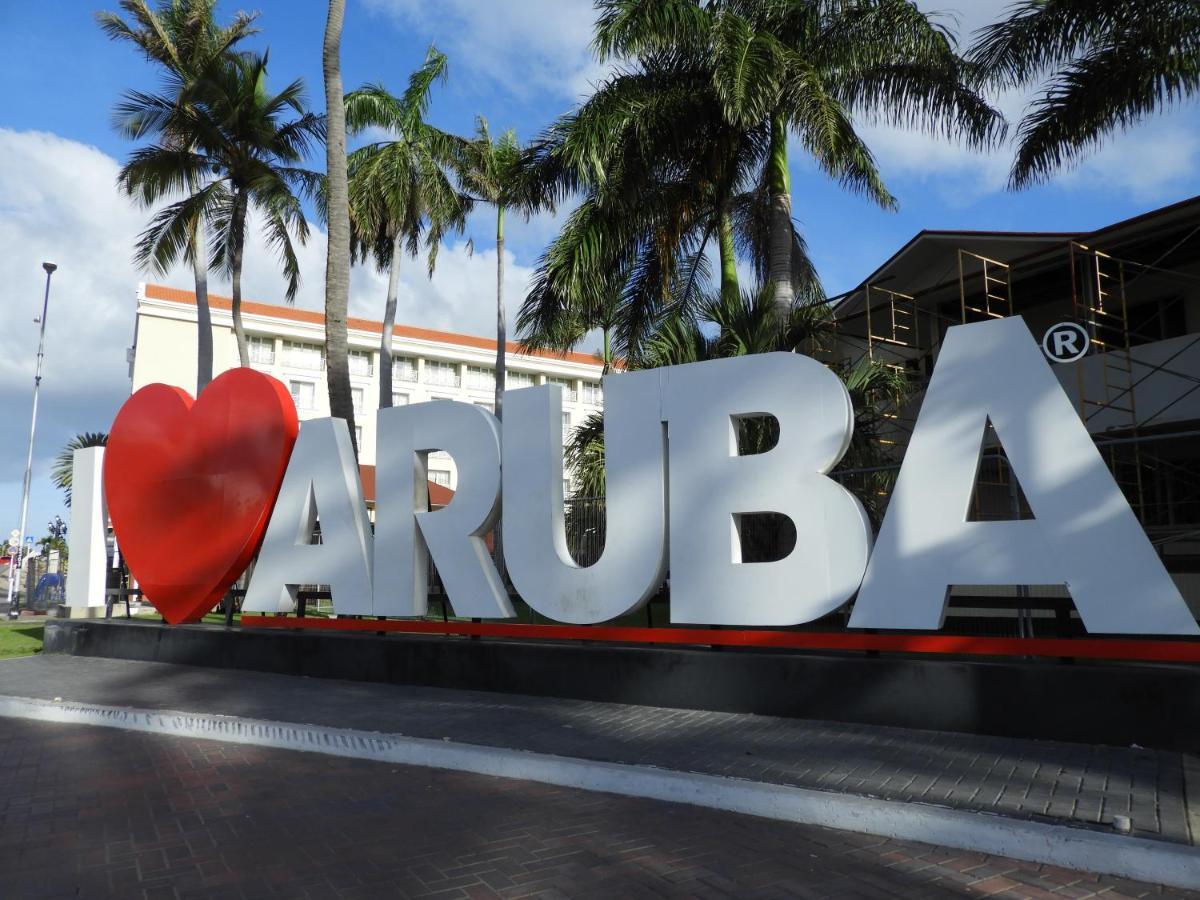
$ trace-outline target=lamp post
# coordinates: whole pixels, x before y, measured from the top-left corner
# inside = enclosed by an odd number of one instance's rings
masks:
[[[24,477],[20,513],[20,520],[16,553],[19,554],[16,564],[10,559],[10,574],[8,586],[9,618],[16,618],[18,614],[15,601],[14,584],[19,571],[19,567],[24,558],[24,548],[30,490],[31,486],[33,455],[37,419],[39,394],[44,355],[44,344],[51,277],[57,267],[53,262],[43,262],[42,266],[46,274],[45,290],[42,314],[38,320],[40,328],[36,365],[27,461]]]

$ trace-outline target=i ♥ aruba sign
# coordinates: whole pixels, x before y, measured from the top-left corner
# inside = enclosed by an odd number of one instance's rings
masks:
[[[1198,635],[1200,630],[1023,320],[1014,317],[948,329],[878,537],[857,499],[829,476],[849,445],[854,417],[847,389],[833,373],[807,356],[773,353],[613,375],[605,379],[606,543],[597,563],[582,568],[570,557],[564,532],[560,387],[548,385],[506,392],[503,426],[486,409],[446,400],[378,412],[376,520],[372,531],[345,421],[326,418],[298,424],[290,395],[278,381],[249,369],[233,369],[214,380],[195,402],[180,389],[151,384],[129,398],[114,422],[103,464],[104,490],[118,544],[148,598],[171,623],[194,621],[212,608],[258,552],[243,610],[270,612],[290,610],[300,584],[329,584],[338,614],[414,618],[426,614],[429,560],[436,566],[457,616],[502,619],[516,614],[485,544],[503,502],[503,543],[508,574],[525,603],[550,619],[575,625],[606,622],[643,605],[670,575],[672,623],[782,627],[812,621],[853,600],[850,628],[941,629],[950,585],[1065,584],[1089,633]],[[1035,518],[1000,522],[967,521],[984,432],[990,419]],[[738,517],[766,511],[787,515],[796,527],[796,547],[778,562],[742,563],[737,535]],[[458,490],[446,508],[428,512],[427,459],[431,451],[447,451],[458,465]],[[779,420],[779,442],[764,454],[737,455],[737,418],[771,416]],[[308,543],[319,514],[322,543]]]

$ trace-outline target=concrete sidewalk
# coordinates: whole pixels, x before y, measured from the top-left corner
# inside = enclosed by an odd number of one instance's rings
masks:
[[[606,703],[313,679],[240,671],[55,655],[0,662],[0,695],[155,710],[173,710],[365,731],[704,775],[998,815],[1012,819],[1067,825],[1109,834],[1128,825],[1133,836],[1194,847],[1200,839],[1200,772],[1195,757],[1137,748],[1092,746],[711,712],[662,709]]]

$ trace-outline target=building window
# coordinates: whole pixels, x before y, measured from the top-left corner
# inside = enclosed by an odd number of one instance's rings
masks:
[[[585,404],[594,405],[601,405],[603,401],[602,389],[600,383],[584,381],[582,384],[582,400]]]
[[[363,450],[363,430],[362,426],[356,425],[355,428],[355,439],[356,445],[360,452]]]
[[[311,410],[315,408],[315,385],[313,382],[289,380],[290,391],[296,407],[299,410]]]
[[[445,487],[449,487],[450,483],[450,472],[442,470],[430,470],[428,473],[428,480],[433,483]]]
[[[418,369],[416,359],[405,357],[397,357],[393,359],[393,380],[410,383],[416,383],[418,380]]]
[[[431,401],[450,401],[454,399],[454,398],[450,396],[440,395],[431,395],[430,398]]]
[[[425,364],[425,382],[431,385],[456,388],[460,386],[460,377],[458,365],[453,363],[427,360]]]
[[[292,342],[284,342],[286,365],[296,368],[315,370],[324,370],[325,360],[324,349],[320,345]]]
[[[373,375],[374,369],[372,354],[368,351],[360,350],[350,350],[348,355],[349,371],[351,375],[366,376],[368,377]]]
[[[569,412],[562,412],[562,435],[564,443],[570,439],[571,431],[571,416]]]
[[[357,414],[363,413],[364,395],[364,389],[361,387],[351,387],[353,411]]]
[[[273,338],[257,336],[248,336],[248,343],[249,359],[252,364],[273,365],[275,357],[275,342]]]
[[[410,401],[410,396],[406,393],[402,393],[394,392],[392,395],[392,406],[395,407],[408,405]]]
[[[494,391],[496,383],[495,371],[490,368],[471,366],[467,366],[467,387],[475,389]]]
[[[569,498],[571,493],[571,482],[570,478],[564,478],[562,484],[563,482],[563,494],[564,498]]]
[[[533,386],[535,382],[534,376],[530,373],[515,371],[508,371],[506,374],[506,389],[518,389]]]
[[[577,402],[578,396],[574,381],[560,378],[548,378],[546,383],[560,385],[563,389],[564,399],[568,402]]]

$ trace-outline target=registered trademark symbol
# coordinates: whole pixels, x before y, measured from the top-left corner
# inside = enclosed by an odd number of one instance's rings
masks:
[[[1069,363],[1081,359],[1087,352],[1090,346],[1090,338],[1085,328],[1076,322],[1062,322],[1052,326],[1046,331],[1042,341],[1042,348],[1047,358],[1056,363]]]

